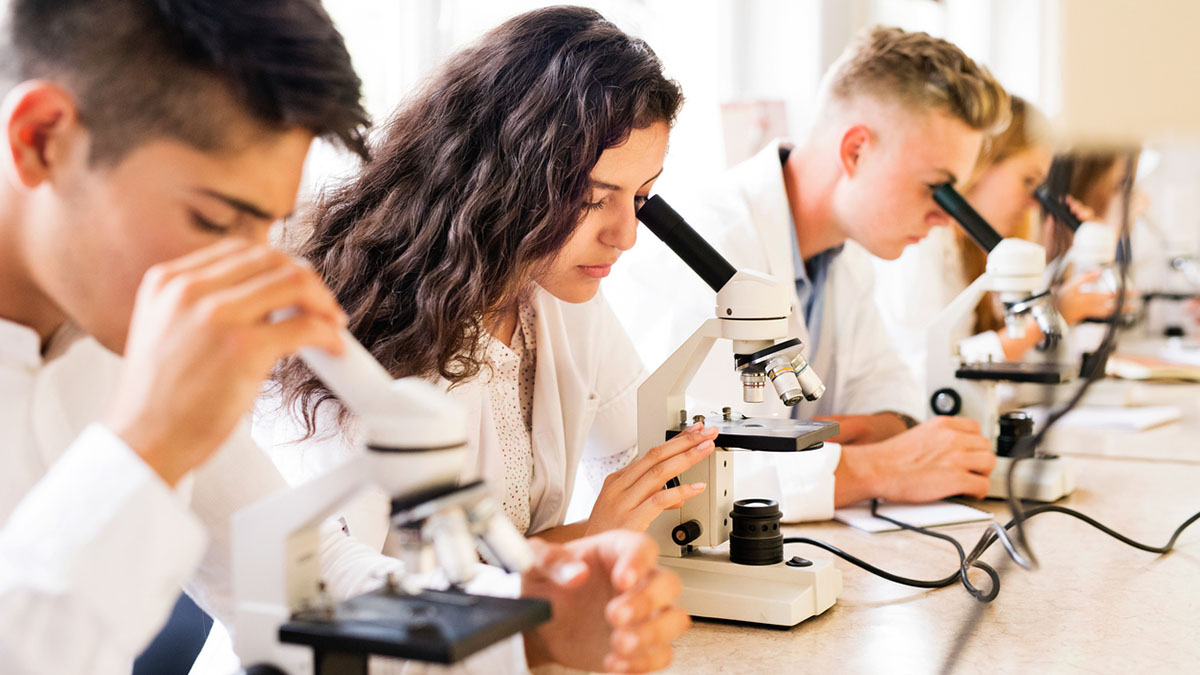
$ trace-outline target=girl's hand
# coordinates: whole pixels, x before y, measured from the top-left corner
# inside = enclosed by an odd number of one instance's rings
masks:
[[[654,448],[625,467],[609,475],[606,479],[588,520],[587,531],[589,535],[620,528],[643,533],[655,518],[665,510],[678,508],[688,499],[701,493],[707,487],[703,482],[663,489],[667,482],[698,463],[713,452],[717,429],[694,424],[667,442]]]

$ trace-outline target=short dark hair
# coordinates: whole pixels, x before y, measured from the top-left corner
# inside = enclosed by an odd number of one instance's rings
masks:
[[[342,38],[318,0],[12,0],[1,42],[11,81],[46,78],[62,85],[75,97],[81,120],[93,135],[92,162],[115,162],[136,146],[154,138],[174,138],[205,151],[221,149],[230,141],[229,124],[238,121],[237,113],[268,129],[302,128],[335,140],[363,157],[368,116],[361,104],[361,86]]]

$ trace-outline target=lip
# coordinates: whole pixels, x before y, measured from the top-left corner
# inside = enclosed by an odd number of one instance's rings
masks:
[[[587,276],[597,279],[601,279],[606,277],[610,274],[612,266],[610,263],[605,265],[581,265],[577,267]]]

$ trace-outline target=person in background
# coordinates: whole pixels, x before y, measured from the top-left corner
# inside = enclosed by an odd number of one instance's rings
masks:
[[[927,331],[943,309],[986,270],[987,254],[956,224],[934,230],[920,243],[909,247],[894,261],[875,260],[875,299],[889,335],[918,382],[925,381]],[[963,189],[963,196],[1002,237],[1035,238],[1038,206],[1032,192],[1045,181],[1053,158],[1046,121],[1040,112],[1021,97],[1010,97],[1011,121],[1001,132],[988,139]],[[1014,338],[1005,331],[1002,308],[990,293],[952,331],[952,340],[966,361],[1017,361],[1043,339],[1035,321],[1027,320],[1025,334]],[[1086,318],[1104,316],[1112,311],[1113,295],[1089,290],[1097,275],[1077,277],[1058,291],[1058,309],[1070,326]],[[1075,203],[1074,208],[1085,216],[1087,212]]]
[[[943,182],[959,183],[970,175],[985,136],[1008,120],[1008,96],[988,72],[946,41],[893,28],[874,27],[861,32],[823,79],[812,126],[796,141],[778,140],[694,193],[663,195],[733,266],[768,273],[791,288],[790,333],[807,344],[809,362],[828,387],[822,399],[788,410],[773,396],[764,404],[743,406],[740,383],[732,371],[730,345],[720,340],[700,369],[689,390],[700,411],[730,406],[750,414],[816,416],[840,422],[841,435],[822,449],[780,457],[770,453],[739,453],[735,460],[739,495],[778,497],[787,520],[832,518],[834,508],[875,496],[898,501],[925,501],[958,494],[984,495],[995,458],[974,421],[945,417],[918,424],[924,398],[890,343],[872,299],[874,284],[869,256],[891,259],[950,219],[932,199],[933,189]],[[651,363],[669,353],[712,313],[713,293],[658,246],[648,246],[634,256],[611,295],[626,327]]]

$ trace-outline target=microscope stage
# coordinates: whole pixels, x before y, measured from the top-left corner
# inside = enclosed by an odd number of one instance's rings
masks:
[[[954,373],[958,379],[1045,384],[1060,384],[1071,381],[1074,377],[1074,373],[1064,366],[1056,364],[1017,362],[989,362],[963,365]]]
[[[751,417],[742,419],[706,421],[706,425],[717,427],[719,433],[714,442],[717,447],[733,450],[746,450],[780,452],[790,452],[817,449],[827,440],[841,432],[837,422],[830,422],[781,418],[757,418]],[[666,430],[666,441],[681,433],[679,429]]]
[[[473,595],[460,592],[429,590],[413,595],[381,589],[351,598],[337,605],[332,619],[318,610],[300,614],[280,627],[279,636],[281,642],[312,646],[317,656],[339,654],[354,658],[372,654],[439,663],[454,663],[509,636],[529,630],[548,620],[551,615],[550,604],[544,600],[528,598],[515,599]]]

